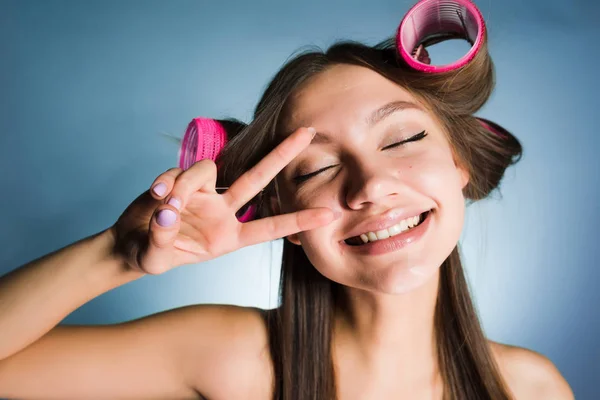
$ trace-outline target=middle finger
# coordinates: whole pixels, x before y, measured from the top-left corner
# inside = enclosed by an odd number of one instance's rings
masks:
[[[249,201],[259,192],[287,165],[303,150],[309,145],[315,133],[314,128],[300,128],[284,140],[253,167],[238,178],[223,195],[226,202],[233,208],[237,210]]]

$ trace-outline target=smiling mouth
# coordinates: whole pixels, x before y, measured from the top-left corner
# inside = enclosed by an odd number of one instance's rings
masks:
[[[408,223],[404,221],[386,229],[375,232],[367,232],[363,234],[346,239],[344,241],[347,245],[354,246],[362,246],[362,245],[380,240],[384,240],[394,236],[409,232],[423,223],[432,210],[430,210],[420,214],[414,224],[410,224],[410,218]]]

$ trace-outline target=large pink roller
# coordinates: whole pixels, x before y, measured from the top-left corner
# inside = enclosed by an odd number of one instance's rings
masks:
[[[186,170],[196,162],[205,159],[209,159],[215,161],[228,140],[226,131],[222,124],[218,121],[213,119],[200,117],[192,120],[189,124],[184,135],[181,146],[179,156],[179,167]],[[256,208],[253,204],[243,208],[238,212],[237,217],[240,222],[246,222],[254,219]]]
[[[445,72],[459,68],[470,62],[475,56],[482,45],[485,31],[485,26],[483,18],[477,7],[470,0],[422,0],[410,9],[403,19],[397,31],[396,40],[396,45],[400,55],[408,65],[417,70],[429,73],[436,73]],[[436,66],[422,61],[415,57],[415,53],[420,46],[426,47],[445,40],[458,38],[466,40],[471,44],[470,50],[456,61],[448,65]]]

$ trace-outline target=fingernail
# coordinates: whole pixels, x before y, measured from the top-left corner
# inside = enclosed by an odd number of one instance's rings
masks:
[[[176,213],[171,210],[167,209],[166,209],[159,211],[159,212],[156,217],[157,222],[160,226],[164,227],[168,227],[173,225],[175,223],[176,219],[177,218]]]
[[[181,202],[177,198],[173,197],[166,203],[170,205],[171,205],[179,210],[180,210],[181,206]]]
[[[154,186],[153,191],[155,194],[162,197],[166,192],[167,191],[167,187],[166,184],[161,182],[161,183],[158,184]]]
[[[316,134],[316,129],[313,127],[308,127],[307,129],[311,134],[311,135],[313,138]]]

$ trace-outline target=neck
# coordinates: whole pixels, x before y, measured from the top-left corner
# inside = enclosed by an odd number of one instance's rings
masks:
[[[426,379],[437,379],[439,372],[435,347],[434,316],[439,280],[439,270],[430,280],[420,287],[408,293],[397,295],[382,294],[343,286],[335,321],[335,346],[339,354],[347,354],[364,369],[363,374],[370,372],[381,375],[383,370],[387,374],[394,374],[390,378],[405,382]]]

